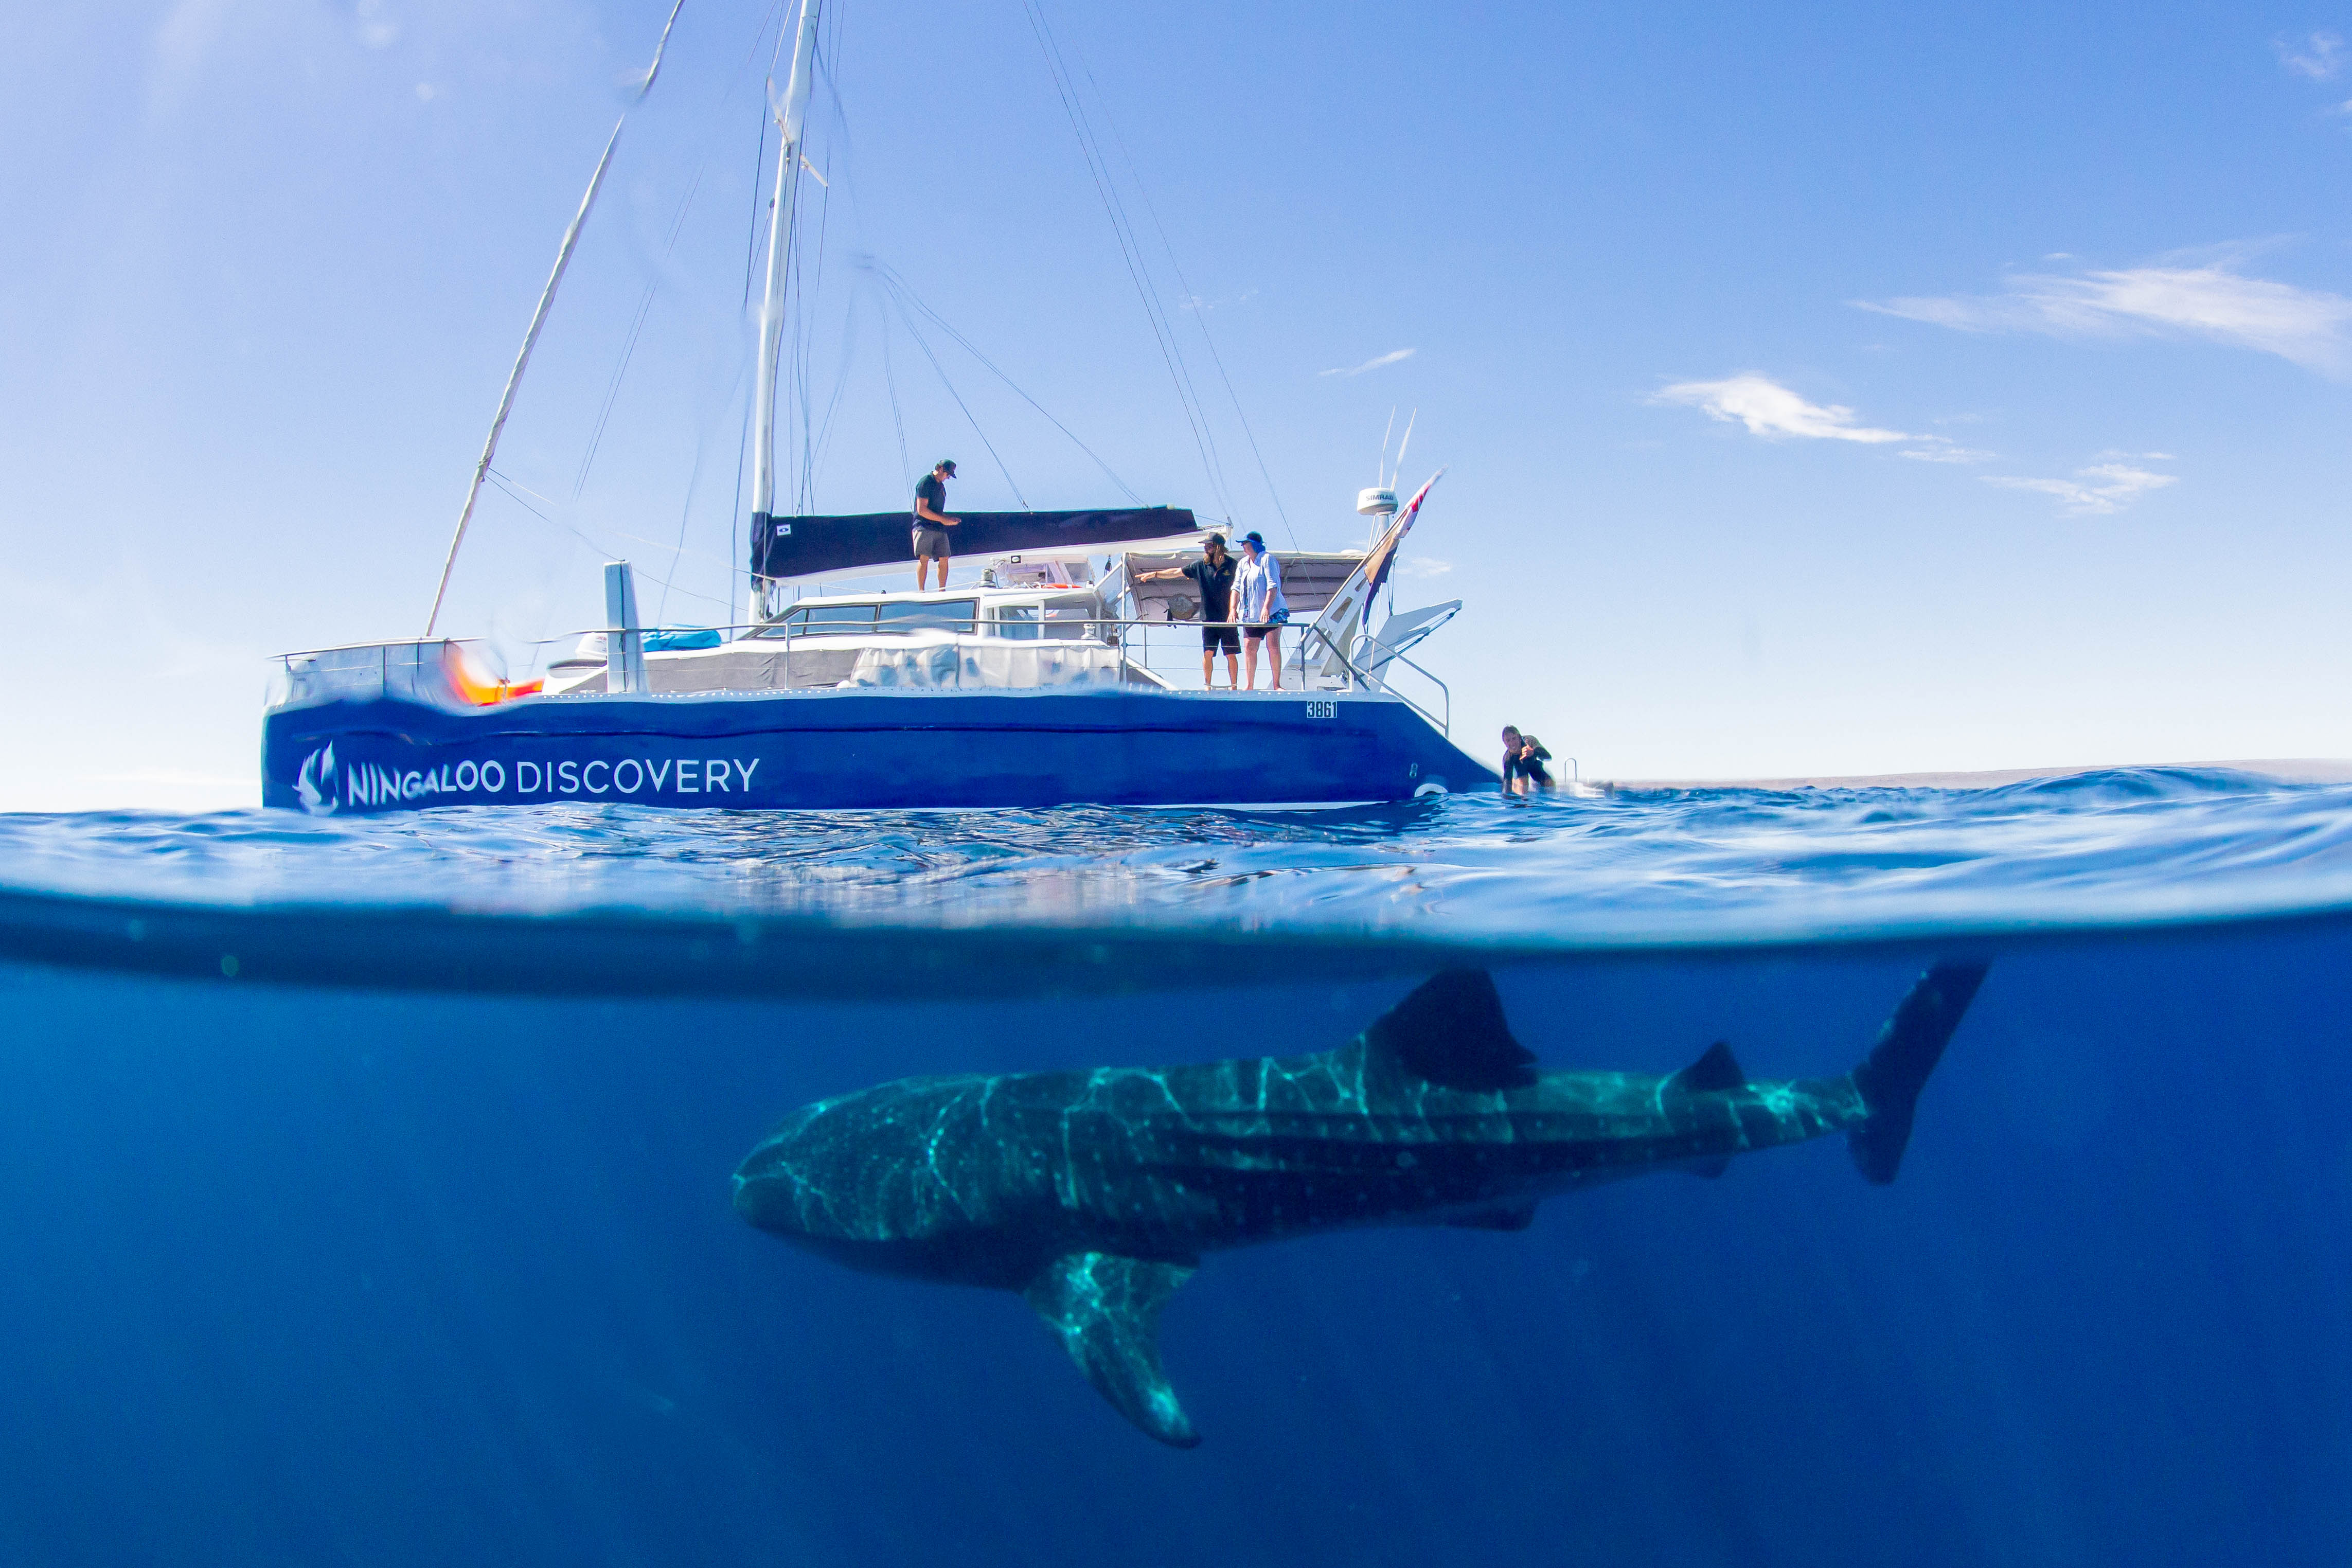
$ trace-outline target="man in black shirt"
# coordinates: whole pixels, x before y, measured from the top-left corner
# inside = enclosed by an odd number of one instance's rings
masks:
[[[1236,563],[1227,552],[1223,535],[1212,534],[1205,544],[1202,559],[1187,566],[1139,574],[1138,582],[1182,577],[1192,579],[1198,591],[1199,618],[1202,625],[1203,686],[1213,690],[1213,658],[1222,647],[1227,660],[1229,687],[1238,688],[1239,630],[1231,618],[1231,598]]]
[[[913,548],[918,565],[918,592],[927,587],[929,566],[935,561],[939,568],[939,588],[945,591],[951,552],[947,529],[960,524],[961,519],[943,514],[946,502],[945,480],[956,476],[957,464],[951,459],[942,459],[917,487],[913,505]]]

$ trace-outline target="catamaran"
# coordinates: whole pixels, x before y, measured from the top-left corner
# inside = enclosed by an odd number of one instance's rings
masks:
[[[1167,569],[1194,557],[1209,532],[1188,509],[1166,507],[961,513],[959,557],[985,563],[977,584],[925,591],[857,591],[856,582],[908,561],[909,514],[784,515],[774,512],[777,384],[802,145],[822,0],[800,0],[790,76],[774,114],[781,137],[758,348],[744,620],[683,632],[644,626],[628,562],[604,566],[605,625],[560,639],[516,679],[499,672],[479,639],[436,635],[450,575],[530,357],[620,136],[617,126],[562,245],[478,464],[423,637],[284,654],[275,663],[264,721],[263,802],[320,815],[562,801],[740,808],[1048,807],[1064,805],[1289,806],[1382,802],[1493,785],[1496,774],[1451,742],[1447,689],[1407,653],[1460,609],[1459,601],[1371,618],[1435,477],[1401,505],[1391,479],[1358,495],[1373,535],[1364,549],[1281,554],[1294,626],[1280,689],[1206,691],[1182,685],[1204,608]]]

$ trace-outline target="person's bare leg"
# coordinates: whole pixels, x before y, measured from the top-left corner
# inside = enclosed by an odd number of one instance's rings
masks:
[[[1243,665],[1245,671],[1246,689],[1255,690],[1260,647],[1260,639],[1244,635]]]
[[[1239,684],[1237,656],[1229,651],[1226,656],[1229,689],[1238,689]]]
[[[1276,690],[1282,689],[1281,675],[1282,660],[1278,629],[1268,631],[1265,640],[1267,650],[1271,689]]]
[[[1204,689],[1213,689],[1213,668],[1214,649],[1204,649],[1202,659]]]

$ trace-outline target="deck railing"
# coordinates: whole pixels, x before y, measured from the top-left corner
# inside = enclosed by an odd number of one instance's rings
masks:
[[[559,680],[610,667],[610,659],[581,655],[585,638],[603,637],[608,650],[628,631],[651,640],[664,635],[656,628],[590,627],[530,642],[534,656],[524,661],[507,660],[488,638],[455,638],[350,645],[278,655],[272,706],[299,698],[320,700],[397,693],[422,697],[444,675],[452,647],[471,662],[477,684],[509,689],[535,678]],[[958,621],[940,626],[846,626],[821,631],[793,630],[777,621],[691,630],[719,633],[722,649],[781,651],[787,658],[854,639],[860,647],[916,647],[926,634],[944,633],[1012,649],[1046,650],[1060,647],[1116,652],[1117,679],[1173,689],[1189,685],[1202,622],[1097,617],[1037,622]],[[1395,697],[1440,731],[1450,734],[1450,689],[1436,675],[1368,634],[1359,636],[1352,649],[1340,649],[1311,624],[1283,626],[1292,645],[1280,663],[1286,690],[1306,690],[1310,656],[1319,663],[1329,653],[1347,673],[1345,685],[1310,689],[1360,689]],[[1418,699],[1397,687],[1397,670],[1408,671],[1431,689]],[[950,687],[964,685],[960,658]],[[648,658],[679,651],[651,647]]]

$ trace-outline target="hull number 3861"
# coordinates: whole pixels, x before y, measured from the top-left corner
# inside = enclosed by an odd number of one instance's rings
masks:
[[[1329,700],[1309,700],[1305,705],[1305,716],[1309,719],[1332,719],[1336,717],[1338,704]]]

